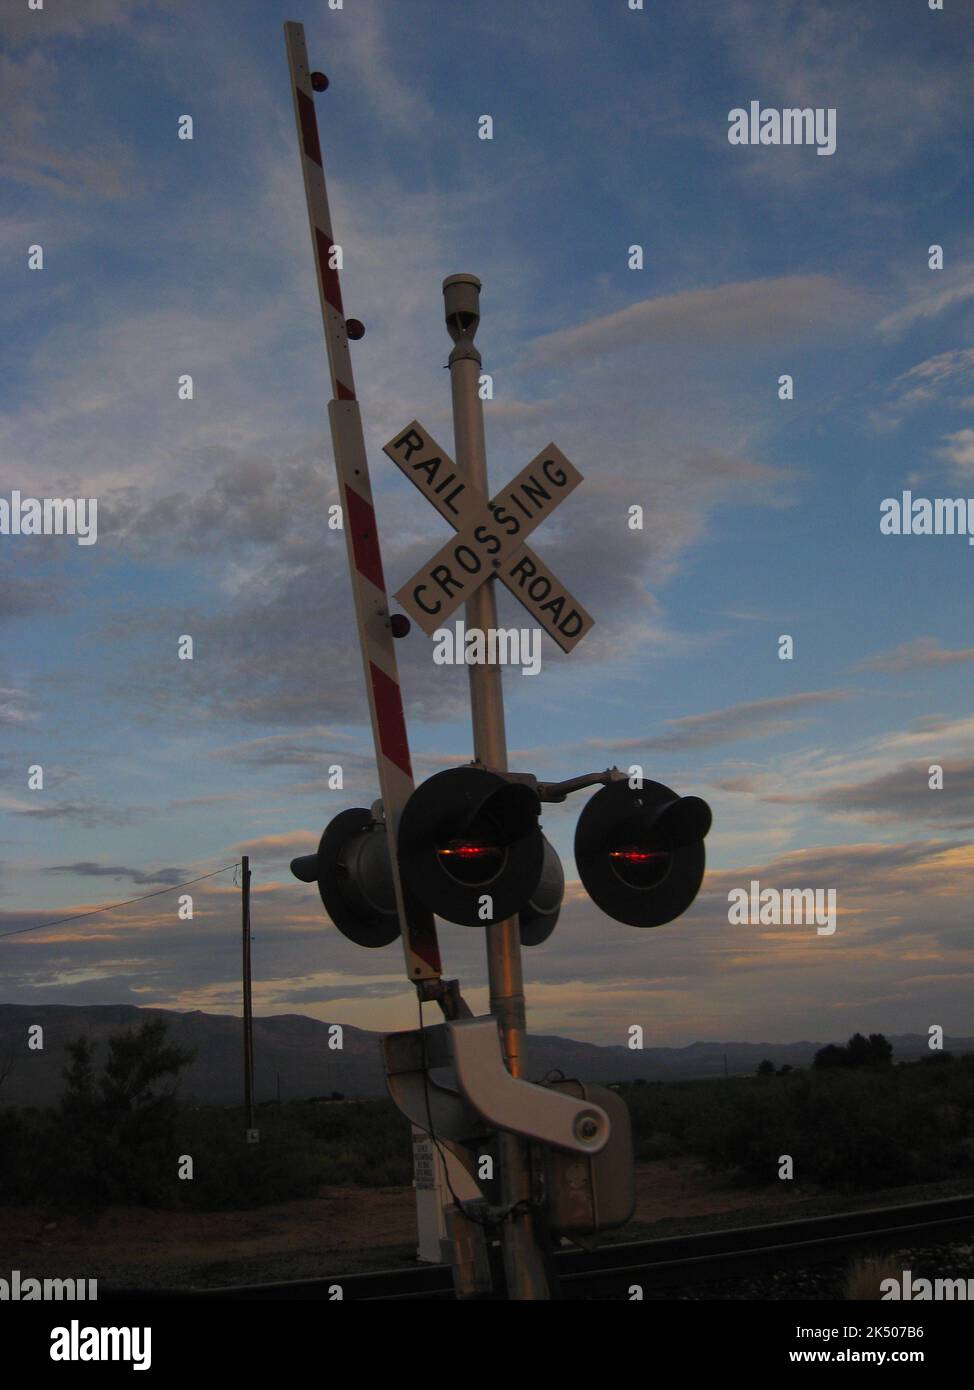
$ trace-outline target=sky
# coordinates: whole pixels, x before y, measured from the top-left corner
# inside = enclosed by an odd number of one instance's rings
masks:
[[[26,1005],[119,1003],[236,1013],[240,1006],[239,889],[230,870],[194,886],[194,920],[178,920],[176,892],[42,931],[25,928],[194,879],[250,855],[254,876],[254,1008],[384,1030],[416,1026],[400,945],[367,952],[342,937],[287,868],[338,811],[378,796],[342,533],[325,525],[338,494],[326,413],[330,392],[281,25],[303,21],[311,62],[331,79],[316,103],[346,310],[367,325],[352,351],[390,592],[447,540],[447,527],[381,450],[414,417],[449,449],[452,436],[441,281],[462,270],[483,280],[479,345],[494,392],[483,408],[494,491],[553,439],[585,479],[530,542],[596,619],[592,632],[566,657],[544,636],[540,674],[503,673],[511,766],[551,781],[619,764],[712,803],[707,876],[692,909],[672,924],[644,931],[610,921],[583,894],[570,853],[584,792],[543,815],[569,879],[558,929],[524,959],[529,1030],[618,1044],[640,1023],[647,1047],[711,1040],[843,1040],[854,1031],[971,1033],[974,791],[972,567],[966,536],[882,534],[883,499],[974,497],[974,222],[970,85],[974,13],[956,0],[932,11],[925,0],[699,0],[631,8],[627,0],[346,1],[168,0],[8,0],[0,24],[3,103],[0,496],[98,498],[98,540],[0,534],[0,933],[0,1000]],[[466,671],[433,664],[433,643],[416,627],[397,647],[417,778],[472,756]],[[729,922],[728,894],[750,885],[836,890],[837,930]],[[835,148],[729,143],[729,112],[751,105],[835,111]],[[487,1010],[483,933],[443,923],[442,957],[476,1012]],[[529,621],[501,590],[501,623]]]

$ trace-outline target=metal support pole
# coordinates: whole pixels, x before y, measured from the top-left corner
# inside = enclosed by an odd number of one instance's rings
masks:
[[[478,391],[482,360],[473,342],[479,320],[480,280],[471,274],[450,275],[443,283],[447,327],[455,344],[449,359],[456,459],[471,487],[488,499],[487,468],[482,402]],[[547,1280],[528,1205],[531,1194],[530,1160],[526,1143],[513,1134],[500,1132],[502,1202],[513,1210],[501,1229],[509,1298],[520,1300],[542,1300],[548,1297]],[[490,1010],[499,1022],[507,1066],[513,1077],[522,1077],[525,1069],[525,1007],[518,922],[516,917],[486,926]],[[499,665],[470,664],[469,673],[475,757],[494,770],[508,770],[501,673]],[[494,582],[489,580],[478,587],[464,608],[466,625],[486,632],[498,626]]]
[[[242,860],[242,940],[243,962],[243,1029],[244,1051],[244,1085],[246,1120],[246,1129],[254,1129],[252,1003],[251,957],[250,940],[251,931],[250,918],[250,894],[251,874],[248,855],[243,855]]]

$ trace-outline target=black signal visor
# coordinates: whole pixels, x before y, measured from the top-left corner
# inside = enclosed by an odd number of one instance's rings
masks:
[[[698,797],[681,798],[664,784],[644,780],[641,788],[633,788],[625,781],[610,782],[591,798],[580,815],[575,838],[575,858],[580,878],[589,895],[609,916],[628,925],[647,927],[662,925],[683,913],[699,891],[705,864],[703,839],[711,825],[710,807]]]
[[[512,916],[528,903],[541,877],[543,858],[542,836],[539,825],[540,798],[527,784],[512,782],[479,766],[448,769],[433,776],[414,791],[399,821],[399,863],[404,880],[422,903],[447,920],[473,927]],[[480,916],[482,894],[489,894],[492,910],[488,919]]]

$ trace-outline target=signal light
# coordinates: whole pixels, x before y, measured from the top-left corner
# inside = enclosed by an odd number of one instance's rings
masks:
[[[633,926],[650,927],[663,924],[679,916],[693,902],[702,881],[705,862],[704,840],[713,818],[706,802],[695,796],[681,797],[663,784],[644,779],[641,789],[632,788],[627,781],[610,782],[596,793],[584,807],[576,828],[575,855],[579,875],[588,894],[610,917]]]
[[[420,902],[448,921],[474,927],[502,920],[524,910],[530,912],[529,904],[545,870],[545,842],[538,824],[541,804],[537,792],[524,783],[510,781],[479,766],[448,769],[430,778],[413,793],[401,814],[398,837],[399,861],[403,881]],[[490,897],[488,915],[482,913],[482,898]]]
[[[362,808],[354,808],[342,812],[330,822],[323,833],[316,853],[295,858],[290,864],[292,875],[304,882],[316,882],[322,902],[332,921],[341,933],[358,945],[374,948],[388,945],[400,935],[400,925],[396,906],[385,824],[376,822],[371,812]]]
[[[443,869],[461,882],[474,885],[487,883],[493,878],[503,862],[503,851],[500,846],[483,840],[473,841],[463,838],[455,838],[436,850]]]
[[[632,845],[626,847],[609,849],[609,857],[613,868],[623,881],[633,887],[650,887],[661,881],[670,868],[670,854],[666,851],[655,851]]]

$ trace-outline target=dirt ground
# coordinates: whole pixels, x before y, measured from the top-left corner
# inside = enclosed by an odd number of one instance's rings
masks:
[[[416,1261],[415,1198],[411,1187],[378,1189],[328,1187],[316,1198],[241,1211],[188,1213],[112,1207],[89,1219],[28,1207],[0,1207],[0,1271],[21,1270],[22,1275],[98,1278],[102,1285],[154,1288],[253,1283],[395,1267]],[[750,1190],[732,1186],[695,1162],[662,1160],[637,1166],[637,1206],[634,1221],[614,1235],[615,1239],[632,1240],[686,1231],[790,1219],[836,1205],[831,1200],[798,1190]],[[900,1191],[875,1204],[920,1199],[920,1192]],[[873,1205],[861,1198],[854,1205]],[[931,1189],[922,1196],[941,1195]]]
[[[243,1262],[248,1267],[262,1258],[310,1253],[334,1269],[362,1266],[362,1252],[396,1254],[402,1259],[416,1246],[415,1205],[412,1187],[378,1189],[328,1187],[315,1199],[278,1204],[244,1211],[185,1213],[136,1208],[111,1207],[91,1219],[47,1212],[37,1207],[0,1208],[0,1267],[27,1269],[28,1265],[117,1272],[123,1267],[202,1266]],[[705,1172],[702,1165],[661,1161],[639,1165],[635,1222],[642,1227],[665,1218],[701,1217],[768,1203],[766,1195],[729,1188]]]

